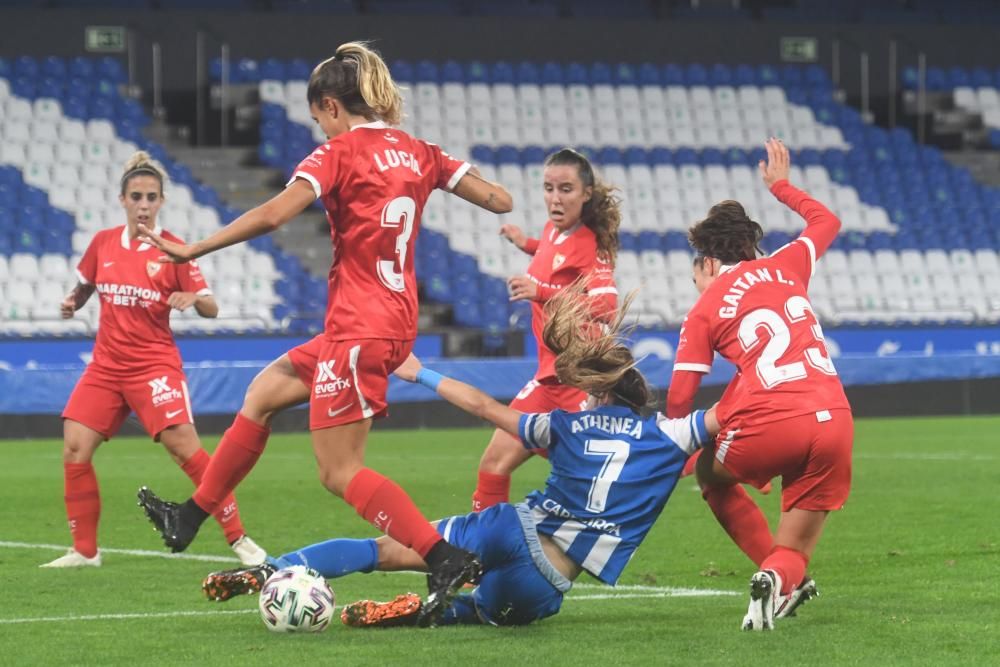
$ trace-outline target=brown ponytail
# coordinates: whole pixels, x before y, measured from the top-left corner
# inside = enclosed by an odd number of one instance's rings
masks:
[[[709,257],[715,258],[726,264],[734,264],[738,262],[752,260],[763,254],[759,245],[763,237],[763,230],[760,224],[750,219],[742,205],[735,200],[725,200],[713,206],[709,211],[707,217],[690,228],[688,235],[689,243],[700,258]]]

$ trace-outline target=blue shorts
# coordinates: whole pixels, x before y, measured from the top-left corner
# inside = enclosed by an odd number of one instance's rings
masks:
[[[523,505],[498,504],[481,512],[440,520],[437,529],[444,539],[456,546],[476,553],[483,562],[484,574],[475,590],[457,596],[442,623],[485,623],[495,625],[523,625],[555,614],[559,611],[564,593],[570,589],[572,583],[554,568],[543,554],[529,509]]]

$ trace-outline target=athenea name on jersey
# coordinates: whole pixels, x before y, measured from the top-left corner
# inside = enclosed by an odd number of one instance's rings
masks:
[[[380,157],[378,153],[373,153],[373,158],[377,168],[381,173],[392,168],[403,167],[408,168],[416,174],[422,177],[422,173],[416,156],[412,155],[405,151],[393,149],[387,149],[383,150],[384,162]]]
[[[636,439],[642,439],[642,421],[631,417],[618,417],[604,414],[590,413],[573,420],[571,424],[571,433],[580,433],[588,429],[597,429],[613,435],[625,434]]]
[[[775,282],[788,285],[795,285],[794,281],[785,278],[780,269],[775,269],[773,277],[769,268],[764,267],[749,271],[745,271],[741,277],[734,281],[722,298],[723,302],[730,305],[719,308],[719,317],[729,319],[736,317],[738,307],[741,300],[751,288],[758,284],[771,282]]]
[[[133,285],[112,283],[97,283],[96,288],[106,302],[115,305],[131,307],[139,306],[145,308],[162,300],[162,296],[159,291]]]

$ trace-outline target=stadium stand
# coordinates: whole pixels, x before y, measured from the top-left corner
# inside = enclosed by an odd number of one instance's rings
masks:
[[[117,198],[122,165],[136,149],[145,149],[164,165],[171,179],[165,188],[167,202],[160,214],[160,224],[183,238],[203,237],[240,213],[223,205],[215,191],[196,182],[184,165],[174,162],[159,145],[144,139],[140,129],[149,121],[139,103],[120,92],[126,76],[119,62],[111,58],[38,59],[23,57],[10,62],[0,59],[0,119],[0,294],[4,294],[0,334],[21,335],[83,334],[96,328],[98,312],[95,298],[71,321],[58,320],[58,304],[74,280],[73,269],[96,230],[121,223],[122,215]],[[192,314],[174,313],[174,331],[261,331],[283,326],[303,332],[317,323],[289,318],[292,314],[322,312],[325,283],[308,275],[295,258],[279,252],[268,237],[200,262],[222,305],[219,320],[205,320]]]
[[[950,165],[936,148],[918,146],[906,129],[890,131],[863,123],[859,112],[836,101],[826,72],[814,66],[639,65],[531,63],[394,62],[394,76],[409,87],[405,130],[436,139],[457,155],[471,155],[484,172],[506,184],[522,204],[505,219],[537,234],[546,217],[539,191],[542,159],[553,145],[583,146],[601,166],[605,179],[621,187],[626,209],[617,275],[623,290],[639,287],[643,323],[677,326],[696,296],[690,281],[690,255],[683,231],[719,198],[738,198],[766,227],[765,249],[773,250],[787,242],[802,225],[796,216],[772,199],[758,184],[755,166],[763,138],[776,134],[795,147],[793,178],[838,213],[846,230],[820,267],[811,289],[816,308],[827,322],[839,324],[884,324],[997,322],[1000,318],[1000,295],[992,288],[1000,237],[1000,190],[977,184],[968,172]],[[418,257],[428,296],[455,304],[458,321],[473,326],[502,326],[503,296],[499,281],[524,267],[525,257],[497,237],[494,216],[471,214],[450,198],[432,198],[425,214],[425,228],[441,233],[419,242]],[[268,60],[260,66],[261,160],[287,172],[321,137],[304,105],[307,68],[303,62]],[[470,284],[487,294],[489,305],[477,308]],[[961,232],[947,226],[956,215],[964,220]]]

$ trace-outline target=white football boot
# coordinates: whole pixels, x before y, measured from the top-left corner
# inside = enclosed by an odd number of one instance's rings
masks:
[[[94,557],[88,558],[78,552],[74,549],[70,549],[66,554],[50,562],[40,565],[41,568],[63,568],[86,567],[100,567],[102,563],[100,551],[97,552]]]
[[[782,583],[780,576],[770,570],[763,570],[754,574],[750,581],[750,601],[747,613],[743,620],[742,627],[743,631],[761,631],[774,629],[775,612],[779,605],[780,592]]]
[[[267,557],[267,552],[258,545],[247,535],[244,535],[231,544],[232,549],[244,566],[254,566],[263,564]]]
[[[815,582],[812,578],[807,576],[803,580],[788,596],[781,596],[781,601],[777,608],[774,619],[778,619],[795,616],[798,608],[803,604],[813,598],[820,596]]]

